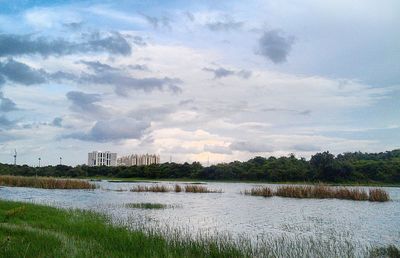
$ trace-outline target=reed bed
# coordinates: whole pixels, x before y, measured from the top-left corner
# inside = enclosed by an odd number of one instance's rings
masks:
[[[138,185],[134,187],[129,191],[134,192],[170,192],[171,190],[168,186],[162,185],[156,185],[146,186]]]
[[[222,193],[222,190],[215,190],[209,189],[205,186],[199,185],[187,185],[183,188],[185,188],[185,192],[196,193]]]
[[[369,201],[383,202],[391,200],[390,199],[389,194],[385,191],[381,189],[376,188],[374,189],[370,189],[369,192]]]
[[[0,178],[0,186],[23,187],[27,187],[49,189],[95,189],[96,185],[84,180],[66,179],[59,179],[48,177],[50,178],[44,177],[28,177],[20,176],[2,175]]]
[[[182,191],[182,187],[178,184],[176,184],[174,188],[175,192],[181,192]]]
[[[138,185],[134,187],[129,191],[134,192],[175,192],[180,193],[178,192],[199,193],[222,193],[222,190],[213,190],[201,185],[186,185],[183,187],[178,184],[174,184],[176,185],[172,187],[164,185],[154,185],[148,186]]]
[[[340,187],[332,187],[324,185],[302,186],[293,186],[290,185],[286,186],[279,186],[275,191],[267,186],[260,187],[256,187],[249,190],[245,190],[244,195],[261,196],[267,197],[276,196],[294,198],[315,198],[320,199],[331,198],[351,200],[361,201],[384,202],[390,200],[389,194],[382,189],[370,189],[368,193],[363,189]]]
[[[273,196],[273,191],[268,187],[263,187],[259,186],[261,187],[257,187],[250,189],[252,190],[245,190],[244,193],[246,195],[258,196],[269,197]]]
[[[124,206],[128,208],[139,209],[164,209],[169,207],[168,205],[159,203],[128,203]]]

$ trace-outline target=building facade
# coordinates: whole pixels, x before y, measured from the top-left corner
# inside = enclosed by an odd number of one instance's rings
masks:
[[[144,165],[159,164],[160,162],[160,155],[152,154],[143,154],[145,155],[131,154],[133,155],[124,156],[120,158],[117,159],[117,164],[120,166],[139,166]]]
[[[95,151],[88,153],[88,166],[116,166],[117,164],[117,153],[112,153],[109,151]]]

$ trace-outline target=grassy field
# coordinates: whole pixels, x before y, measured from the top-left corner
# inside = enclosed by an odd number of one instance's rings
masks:
[[[105,216],[93,212],[74,210],[65,210],[39,205],[18,202],[0,201],[0,257],[397,257],[400,253],[398,248],[394,246],[357,250],[351,243],[331,237],[325,239],[317,238],[312,239],[294,238],[266,238],[261,240],[259,244],[254,245],[244,237],[236,240],[228,236],[215,236],[201,235],[195,238],[177,231],[164,231],[145,229],[129,230],[121,226],[111,225]]]

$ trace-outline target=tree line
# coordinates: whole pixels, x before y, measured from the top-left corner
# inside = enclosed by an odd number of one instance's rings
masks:
[[[0,174],[31,176],[78,177],[104,177],[127,178],[170,179],[229,180],[246,180],[280,182],[331,182],[335,183],[352,182],[367,182],[400,183],[400,149],[377,153],[348,152],[335,156],[327,151],[315,154],[308,160],[291,155],[277,158],[273,157],[266,158],[258,156],[243,162],[237,161],[204,167],[198,162],[180,164],[174,163],[155,164],[147,166],[90,167],[85,165],[79,165],[74,167],[63,165],[39,167],[31,167],[26,165],[18,166],[0,163]]]

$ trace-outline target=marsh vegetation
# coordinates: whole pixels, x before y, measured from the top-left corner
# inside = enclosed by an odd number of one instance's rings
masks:
[[[65,179],[46,177],[31,177],[19,176],[1,175],[0,178],[0,186],[23,187],[41,188],[48,189],[95,189],[96,185],[85,180],[71,179]]]
[[[321,199],[330,198],[352,200],[360,201],[383,202],[390,200],[389,194],[385,190],[377,188],[371,189],[367,192],[366,190],[358,188],[344,187],[334,187],[320,184],[318,185],[286,185],[278,186],[275,190],[268,186],[261,186],[255,187],[249,190],[246,190],[242,193],[246,195],[269,197],[276,196],[282,197],[299,198],[312,198]]]
[[[199,193],[222,193],[221,189],[214,190],[216,189],[210,189],[205,186],[192,184],[186,185],[182,187],[181,185],[177,184],[175,184],[172,188],[171,186],[155,184],[156,185],[137,185],[130,189],[131,192],[175,192],[180,193],[178,192]]]
[[[124,205],[128,208],[145,209],[164,209],[172,206],[164,204],[158,203],[128,203]]]

